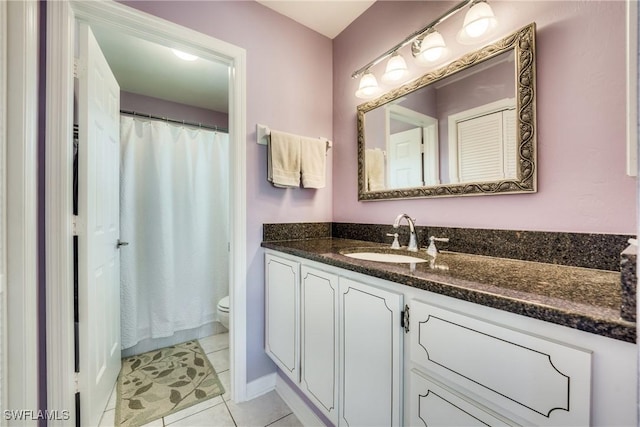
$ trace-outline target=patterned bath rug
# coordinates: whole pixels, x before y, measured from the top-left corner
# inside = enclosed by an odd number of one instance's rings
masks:
[[[187,342],[122,359],[122,368],[117,381],[116,426],[139,426],[222,394],[224,389],[216,373],[197,340]]]

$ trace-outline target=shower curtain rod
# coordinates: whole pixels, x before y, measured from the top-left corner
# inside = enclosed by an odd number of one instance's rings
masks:
[[[199,128],[211,130],[223,133],[228,133],[228,129],[217,126],[204,125],[204,124],[192,122],[181,120],[177,120],[143,113],[139,113],[134,111],[120,110],[120,113],[123,114],[156,120],[160,120],[166,122],[179,124],[187,126],[199,127]]]

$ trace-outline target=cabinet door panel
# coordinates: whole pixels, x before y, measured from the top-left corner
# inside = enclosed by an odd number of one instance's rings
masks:
[[[345,278],[340,278],[340,336],[341,356],[340,365],[340,425],[351,426],[390,426],[401,425],[401,356],[402,329],[400,325],[400,315],[402,304],[402,295],[389,292]]]
[[[338,333],[337,299],[338,295],[338,280],[337,276],[302,265],[301,273],[301,389],[334,424],[338,424],[337,403]]]
[[[265,254],[265,300],[266,304],[265,347],[267,353],[278,366],[295,382],[299,382],[299,302],[299,263],[267,254]]]
[[[470,427],[475,426],[481,427],[492,426],[514,426],[518,425],[505,419],[474,402],[454,392],[450,389],[416,370],[411,370],[411,381],[410,395],[411,403],[410,426],[419,426],[457,427],[464,426]]]

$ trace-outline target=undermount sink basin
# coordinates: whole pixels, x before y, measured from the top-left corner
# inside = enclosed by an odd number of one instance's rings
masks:
[[[428,261],[425,259],[408,255],[389,253],[383,253],[364,251],[360,252],[343,253],[343,255],[352,258],[370,261],[384,262],[391,263],[422,263]]]

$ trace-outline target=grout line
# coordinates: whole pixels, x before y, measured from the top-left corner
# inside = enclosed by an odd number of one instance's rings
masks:
[[[293,414],[293,412],[288,413],[290,414],[285,415],[278,419],[273,421],[270,423],[264,426],[265,427],[266,427],[270,426],[279,421]]]
[[[200,413],[220,405],[222,403],[224,403],[224,399],[220,398],[222,402],[193,413],[193,414],[188,415],[181,418],[176,419],[173,423],[180,421]],[[184,408],[184,409],[175,413],[169,415],[173,415],[178,414],[182,411],[185,411],[190,408]],[[163,426],[165,426],[164,421],[164,417],[162,418],[163,422]],[[215,397],[221,397],[222,395],[218,396]]]
[[[225,399],[222,399],[224,404],[235,427],[239,427],[238,426],[237,422],[236,422],[234,417],[227,404],[227,401],[223,400]]]
[[[115,408],[113,409],[109,409],[104,411],[99,421],[99,426],[102,426],[103,424],[104,419],[107,412],[109,412],[113,411],[114,415],[114,423],[116,422],[115,417]]]
[[[222,348],[215,350],[210,351],[206,353],[205,354],[207,355],[215,353],[226,350],[229,350],[229,347],[224,347],[226,348]]]

